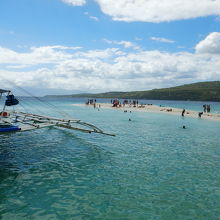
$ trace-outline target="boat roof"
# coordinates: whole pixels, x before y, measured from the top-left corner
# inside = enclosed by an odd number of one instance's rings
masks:
[[[8,90],[0,89],[0,94],[10,92],[10,90]]]

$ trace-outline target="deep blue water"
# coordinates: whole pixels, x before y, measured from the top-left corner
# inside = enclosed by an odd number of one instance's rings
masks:
[[[94,124],[106,131],[114,133],[118,136],[114,137],[92,134],[87,134],[55,128],[48,128],[26,132],[0,135],[0,219],[152,219],[162,219],[172,220],[197,219],[212,220],[219,219],[220,213],[220,172],[220,122],[162,114],[134,112],[130,113],[108,109],[96,109],[85,107],[72,106],[71,103],[80,103],[86,101],[81,99],[50,99],[47,105],[31,99],[23,99],[19,109],[54,116],[60,116],[59,112],[63,110],[71,116]],[[203,103],[195,102],[145,101],[153,104],[173,106],[201,111]],[[211,103],[212,108],[219,112],[219,103]],[[184,124],[187,129],[181,129]]]

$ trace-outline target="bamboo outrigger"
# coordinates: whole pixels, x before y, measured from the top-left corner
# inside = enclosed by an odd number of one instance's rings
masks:
[[[14,111],[10,113],[6,111],[5,110],[7,105],[15,105],[12,103],[14,103],[18,104],[18,100],[13,96],[9,90],[4,90],[0,89],[0,100],[1,98],[3,93],[7,93],[7,100],[6,100],[2,111],[0,114],[0,132],[21,132],[48,127],[60,127],[87,133],[95,133],[112,136],[116,136],[113,134],[107,133],[103,131],[97,127],[89,123],[87,123],[77,119],[63,119],[50,117],[36,114],[22,112],[18,112]]]

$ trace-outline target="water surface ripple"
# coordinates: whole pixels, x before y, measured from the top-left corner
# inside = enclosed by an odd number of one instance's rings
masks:
[[[218,122],[208,121],[200,119],[187,118],[183,119],[179,116],[137,112],[127,113],[105,109],[98,111],[91,108],[74,107],[70,105],[73,101],[55,102],[73,116],[95,124],[107,131],[117,133],[116,137],[83,134],[61,129],[48,128],[27,132],[0,136],[0,219],[125,219],[162,219],[172,220],[197,219],[212,220],[219,219],[220,213],[220,190],[219,186],[220,180],[220,136],[220,127]],[[186,129],[182,129],[182,124],[186,125]]]

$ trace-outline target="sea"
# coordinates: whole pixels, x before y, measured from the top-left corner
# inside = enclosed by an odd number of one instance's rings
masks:
[[[90,134],[58,128],[46,128],[23,132],[0,135],[0,219],[6,220],[35,219],[43,219],[104,220],[137,220],[216,220],[220,218],[220,122],[207,120],[160,113],[127,112],[111,109],[106,109],[72,105],[86,102],[86,99],[63,98],[20,98],[20,105],[15,107],[19,110],[57,117],[69,117],[79,119],[93,124],[107,132],[116,134],[115,137],[96,134]],[[139,103],[183,108],[190,110],[203,111],[203,104],[211,104],[211,112],[220,114],[220,103],[212,102],[172,101],[152,100],[139,100]],[[97,102],[110,102],[110,99],[97,99]],[[187,129],[182,129],[184,124]]]

